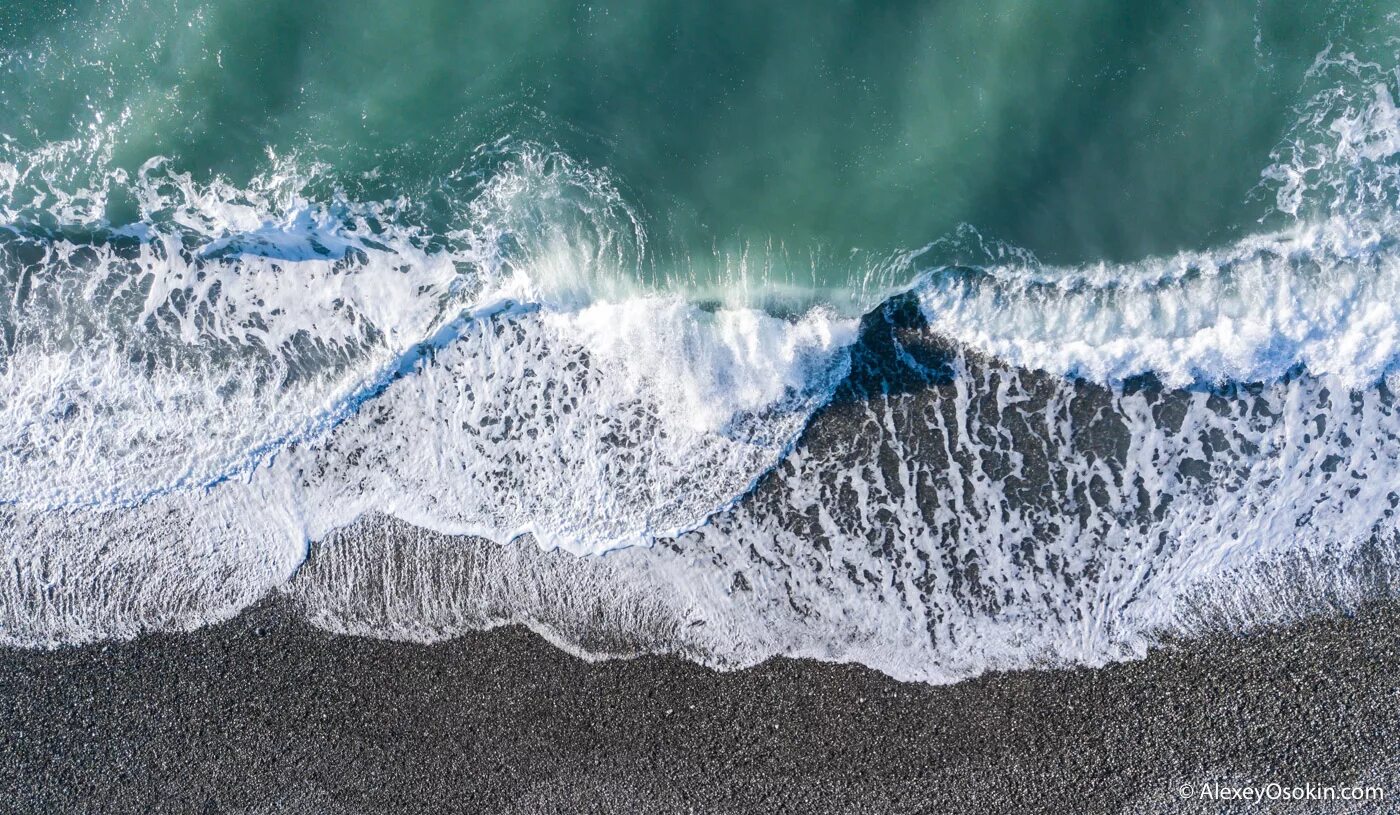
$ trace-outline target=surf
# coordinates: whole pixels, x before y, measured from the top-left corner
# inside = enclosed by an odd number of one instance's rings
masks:
[[[688,202],[667,199],[635,150],[611,152],[527,102],[508,103],[498,115],[534,135],[505,134],[433,109],[423,164],[412,150],[288,138],[271,119],[222,141],[195,127],[173,155],[151,151],[125,75],[107,77],[119,102],[79,105],[80,130],[9,83],[4,100],[30,99],[33,115],[0,131],[0,538],[0,641],[31,648],[200,627],[278,592],[328,630],[428,641],[468,629],[518,622],[589,658],[668,651],[728,669],[780,654],[861,662],[907,680],[954,681],[983,671],[1132,659],[1165,639],[1343,611],[1394,591],[1397,331],[1397,75],[1369,15],[1359,14],[1307,61],[1248,198],[1198,247],[1083,260],[1049,240],[1046,259],[988,227],[956,226],[929,243],[857,245],[851,235],[891,236],[922,220],[890,178],[861,177],[845,199],[834,175],[813,187],[852,219],[806,243],[800,234],[827,222],[816,200],[795,208],[793,229],[753,239],[695,223],[780,222],[738,198],[724,220],[679,168]],[[32,52],[5,51],[3,68],[41,67],[64,50],[37,40]],[[887,234],[857,215],[873,189],[889,194]],[[1288,75],[1262,36],[1246,59]],[[220,28],[213,18],[190,20],[196,43]],[[986,181],[996,165],[972,163],[967,183]]]

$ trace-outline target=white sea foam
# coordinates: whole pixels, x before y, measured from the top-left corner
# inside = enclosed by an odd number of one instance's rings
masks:
[[[6,566],[0,576],[0,646],[46,647],[111,638],[130,638],[150,631],[189,630],[231,617],[288,581],[306,555],[306,535],[296,507],[284,503],[285,485],[270,477],[256,484],[226,483],[208,492],[185,492],[156,497],[134,508],[78,508],[55,511],[30,510],[14,505],[0,506],[0,556]]]
[[[1117,265],[1069,269],[994,269],[984,273],[948,269],[933,273],[917,289],[930,326],[946,336],[1019,365],[1110,384],[1151,372],[1170,385],[1271,381],[1300,365],[1315,373],[1339,376],[1350,387],[1366,387],[1394,371],[1400,357],[1400,256],[1385,239],[1366,246],[1342,245],[1338,222],[1294,228],[1285,233],[1250,238],[1225,249]]]
[[[632,548],[594,559],[544,552],[524,541],[504,548],[487,540],[449,537],[373,515],[329,536],[288,589],[313,621],[329,630],[424,641],[507,623],[525,624],[578,654],[597,658],[666,649],[723,669],[748,666],[775,655],[859,662],[904,679],[946,683],[990,670],[1104,662],[1140,656],[1163,637],[1286,622],[1311,613],[1352,610],[1366,600],[1400,591],[1400,552],[1395,543],[1400,467],[1400,414],[1389,395],[1347,392],[1336,380],[1300,379],[1226,396],[1202,392],[1120,392],[1017,371],[956,355],[950,379],[927,390],[843,401],[823,414],[758,494],[696,531],[650,549]]]
[[[1243,238],[1225,247],[1127,263],[1064,268],[1041,266],[1025,253],[1010,253],[1013,261],[972,269],[941,269],[928,273],[917,287],[928,322],[937,332],[1018,365],[1110,383],[1149,373],[1172,385],[1272,381],[1299,365],[1318,375],[1336,376],[1347,387],[1365,387],[1395,372],[1400,361],[1400,221],[1394,213],[1400,200],[1400,114],[1393,100],[1400,80],[1394,70],[1330,48],[1319,56],[1308,77],[1321,88],[1302,108],[1296,125],[1274,154],[1259,190],[1274,197],[1276,230]]]
[[[245,186],[195,181],[154,160],[131,180],[116,172],[76,181],[51,169],[81,143],[1,165],[4,354],[0,370],[0,472],[5,568],[0,585],[0,641],[38,646],[197,625],[225,617],[290,576],[311,543],[326,547],[289,589],[318,623],[337,630],[425,639],[514,620],[585,654],[671,649],[725,668],[780,654],[859,661],[904,678],[937,681],[1048,662],[1094,663],[1140,654],[1163,633],[1193,632],[1215,619],[1246,626],[1394,589],[1388,571],[1363,586],[1356,563],[1392,564],[1400,426],[1384,377],[1395,372],[1400,264],[1394,245],[1395,78],[1363,60],[1325,54],[1310,77],[1347,90],[1319,92],[1264,176],[1277,205],[1268,229],[1223,248],[1122,265],[1053,270],[1016,251],[993,264],[933,270],[913,288],[928,328],[892,328],[888,364],[939,376],[844,389],[856,323],[825,308],[784,319],[735,303],[716,309],[635,282],[648,254],[645,231],[605,174],[532,147],[489,145],[490,169],[437,228],[413,200],[356,202],[289,158]],[[141,219],[116,229],[100,222],[107,195],[118,188],[139,202]],[[1125,380],[1143,372],[1172,385],[1254,383],[1248,388],[1141,391]],[[1283,581],[1278,566],[1303,559],[1317,568]],[[1255,601],[1265,590],[1285,592],[1273,606]]]
[[[363,407],[325,439],[283,456],[275,466],[321,474],[303,500],[315,507],[313,537],[327,534],[360,512],[387,512],[439,530],[480,535],[502,541],[530,532],[544,545],[590,554],[692,528],[746,492],[750,484],[777,461],[817,405],[825,401],[845,371],[849,323],[818,312],[794,323],[752,312],[706,312],[674,299],[635,299],[620,304],[598,303],[576,312],[516,311],[467,322],[449,344]]]
[[[34,506],[128,503],[171,489],[203,485],[250,465],[260,452],[315,429],[444,321],[473,284],[451,255],[420,250],[411,233],[377,234],[367,223],[378,209],[360,212],[310,204],[290,194],[196,186],[185,175],[152,175],[160,166],[152,162],[141,173],[145,220],[137,227],[96,243],[64,238],[28,238],[19,230],[1,250],[8,346],[0,376],[0,448],[8,454],[0,472],[0,500]]]
[[[133,182],[143,213],[138,225],[113,229],[83,222],[100,236],[57,235],[17,214],[5,242],[6,355],[0,368],[0,499],[7,506],[9,559],[17,565],[6,593],[5,640],[29,644],[82,640],[192,624],[201,605],[216,619],[291,571],[285,555],[370,511],[393,513],[445,531],[474,532],[504,541],[523,533],[585,555],[693,528],[743,494],[782,454],[843,375],[855,323],[820,308],[790,320],[743,308],[702,309],[681,297],[592,283],[638,262],[646,246],[633,218],[601,177],[559,158],[543,160],[528,149],[502,163],[465,210],[463,226],[441,239],[406,221],[404,202],[312,202],[302,193],[315,177],[280,163],[246,188],[197,182],[152,160]],[[80,602],[85,587],[110,587],[117,571],[133,585]],[[42,183],[19,171],[17,184]]]

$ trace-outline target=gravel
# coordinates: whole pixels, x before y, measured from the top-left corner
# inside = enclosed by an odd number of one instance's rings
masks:
[[[724,675],[669,656],[592,664],[570,657],[522,628],[499,629],[429,646],[332,635],[309,626],[274,599],[228,623],[195,632],[49,651],[0,650],[0,811],[19,813],[276,813],[614,812],[1069,813],[1132,812],[1385,812],[1400,807],[1400,606],[1373,607],[1354,617],[1312,621],[1289,629],[1168,645],[1141,661],[1100,668],[989,675],[952,686],[903,684],[859,666],[782,659]],[[1251,805],[1180,797],[1183,784],[1347,785],[1359,781],[1384,787],[1393,802],[1308,801]]]

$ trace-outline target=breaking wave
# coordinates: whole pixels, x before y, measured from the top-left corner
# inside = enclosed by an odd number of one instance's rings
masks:
[[[657,270],[642,222],[608,174],[542,145],[505,140],[480,147],[433,195],[369,201],[327,168],[276,155],[248,184],[196,180],[157,157],[131,176],[105,168],[102,139],[0,151],[0,518],[6,567],[0,580],[0,642],[29,647],[207,625],[279,589],[328,629],[427,640],[475,627],[522,622],[585,655],[672,651],[728,668],[780,654],[859,661],[904,678],[943,682],[995,668],[1104,661],[1138,655],[1161,638],[1219,625],[1237,629],[1393,593],[1400,428],[1392,387],[1400,339],[1396,156],[1400,150],[1395,71],[1329,49],[1308,72],[1317,91],[1263,173],[1260,192],[1276,203],[1258,231],[1222,247],[1127,263],[1057,268],[967,230],[918,250],[869,261],[871,279],[901,280],[843,304],[766,310],[749,287],[712,301]],[[123,201],[134,217],[108,222]]]

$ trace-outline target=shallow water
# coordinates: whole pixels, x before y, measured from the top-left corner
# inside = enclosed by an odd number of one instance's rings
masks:
[[[900,676],[939,682],[997,668],[1139,655],[1161,636],[1338,610],[1392,589],[1396,439],[1392,394],[1399,355],[1400,19],[1381,3],[1261,3],[1222,10],[1201,2],[1154,10],[1108,3],[764,6],[669,4],[221,3],[32,4],[0,12],[0,526],[0,640],[34,646],[196,626],[228,617],[271,590],[291,591],[326,626],[389,636],[430,636],[518,619],[585,653],[671,649],[725,667],[783,652],[861,661]],[[401,598],[372,578],[377,568],[409,570]],[[495,582],[461,578],[482,557]]]

